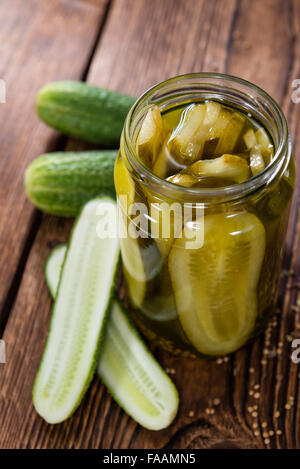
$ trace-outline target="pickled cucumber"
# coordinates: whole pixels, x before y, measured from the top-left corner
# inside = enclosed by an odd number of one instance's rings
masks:
[[[153,240],[149,239],[136,238],[132,237],[132,234],[128,228],[128,235],[120,239],[121,247],[122,259],[124,274],[128,290],[134,306],[139,307],[142,305],[146,291],[146,282],[152,280],[159,272],[162,266],[163,258],[156,244]]]
[[[253,156],[252,158],[253,162],[251,166],[251,160],[250,162],[251,169],[254,176],[263,170],[267,164],[269,164],[273,156],[274,149],[269,137],[266,131],[262,127],[255,131],[251,128],[243,135],[243,139],[250,154],[250,161],[251,159],[251,151]],[[254,170],[253,172],[252,167]]]
[[[186,163],[190,163],[202,157],[209,131],[215,124],[221,111],[221,105],[213,101],[207,101],[209,102],[190,106],[186,109],[182,116],[182,119],[179,125],[175,130],[169,141],[171,152],[177,157],[180,162]]]
[[[226,179],[236,183],[240,183],[244,181],[248,178],[249,172],[249,168],[246,160],[236,155],[224,154],[223,156],[209,160],[200,160],[193,164],[189,166],[188,171],[193,176],[204,177],[210,177]]]
[[[261,150],[261,146],[259,144],[255,144],[252,148],[250,152],[250,168],[253,176],[254,176],[260,173],[265,167],[265,165]]]
[[[218,144],[216,148],[216,156],[221,155],[226,153],[230,153],[234,152],[235,147],[239,137],[241,133],[245,123],[245,118],[241,113],[233,112],[232,116],[220,137]]]
[[[157,202],[149,195],[148,200],[150,204],[151,234],[164,258],[168,255],[175,237],[180,233],[182,226],[182,219],[180,215],[182,214],[182,208],[177,204],[172,207],[172,201],[167,199],[163,201]]]
[[[142,123],[137,142],[137,149],[140,160],[150,168],[158,176],[163,179],[168,179],[177,184],[186,187],[208,187],[211,182],[213,187],[223,187],[224,183],[220,184],[219,175],[197,175],[202,179],[194,184],[192,179],[180,176],[176,178],[176,173],[193,174],[190,170],[191,165],[200,160],[215,160],[224,155],[233,155],[238,156],[250,163],[251,150],[253,154],[251,167],[252,171],[248,171],[247,176],[239,177],[232,182],[239,183],[250,177],[259,173],[268,165],[274,155],[274,149],[270,137],[265,129],[257,124],[252,117],[244,114],[224,104],[209,100],[204,102],[190,104],[185,107],[167,111],[162,114],[157,106],[150,107]],[[226,177],[224,177],[225,185],[232,183],[231,177],[226,183]],[[260,147],[261,157],[257,156],[258,144]]]
[[[221,204],[206,208],[204,217],[200,218],[195,209],[196,201],[200,203],[207,197],[202,189],[215,189],[241,183],[263,171],[273,158],[274,150],[270,135],[254,117],[222,102],[208,101],[184,103],[173,109],[163,109],[156,134],[153,112],[147,115],[140,132],[140,137],[145,135],[140,158],[158,177],[178,186],[176,193],[170,191],[172,187],[164,185],[162,191],[155,189],[153,181],[136,181],[128,192],[137,200],[137,190],[141,190],[140,198],[147,204],[152,241],[123,241],[123,261],[129,295],[135,308],[141,308],[141,324],[163,339],[171,339],[179,349],[181,341],[180,334],[185,337],[184,342],[190,348],[207,355],[227,354],[237,349],[247,341],[258,327],[262,311],[261,292],[266,282],[261,272],[268,260],[269,253],[265,253],[266,236],[270,242],[268,221],[282,213],[278,200],[282,195],[281,184],[274,191],[274,197],[266,197],[249,204],[251,213],[241,209],[233,209],[242,205]],[[185,218],[185,201],[192,206],[190,219]],[[195,193],[199,188],[199,197],[192,203],[189,188]],[[179,206],[181,217],[174,213],[174,203]],[[194,244],[196,228],[200,236]],[[169,219],[169,234],[164,229]],[[164,329],[168,320],[169,330]],[[204,231],[203,246],[201,235]],[[127,212],[129,220],[133,216]],[[166,265],[169,272],[165,276]],[[283,205],[288,206],[285,198]],[[172,321],[177,322],[176,328]]]
[[[243,139],[248,150],[251,150],[252,147],[257,144],[257,141],[256,136],[253,129],[248,129],[248,131],[243,135]]]
[[[153,167],[153,172],[158,176],[163,179],[165,179],[167,175],[168,169],[168,163],[171,157],[169,154],[169,150],[167,144],[165,143],[162,147],[156,160]]]
[[[164,139],[164,125],[159,108],[156,106],[154,106],[149,109],[143,122],[140,131],[137,142],[137,148],[139,157],[144,164],[151,169],[156,160],[163,143]]]
[[[214,123],[214,125],[210,128],[206,138],[206,143],[204,149],[204,153],[206,158],[220,156],[216,154],[217,147],[219,142],[227,127],[232,117],[232,111],[224,108],[222,108],[219,114],[217,119]],[[226,153],[227,151],[223,152]]]
[[[269,137],[264,129],[261,126],[255,133],[256,138],[257,142],[261,147],[262,156],[263,156],[265,164],[269,164],[272,159],[274,152],[274,148],[271,142]]]
[[[253,213],[244,212],[209,214],[204,217],[204,245],[198,249],[186,249],[186,241],[192,238],[191,227],[186,227],[182,233],[182,237],[175,240],[169,256],[169,269],[175,296],[179,318],[183,328],[190,341],[200,353],[211,355],[227,354],[239,348],[251,334],[257,317],[257,287],[265,251],[265,230],[263,225]]]
[[[191,187],[197,184],[198,183],[198,179],[192,175],[184,173],[179,173],[172,176],[167,179],[168,181],[181,186],[187,187]]]
[[[199,104],[195,105],[193,104],[185,109],[182,115],[181,121],[169,140],[169,147],[172,155],[182,163],[190,163],[197,160],[203,143],[203,137],[200,131],[206,112],[205,104]]]
[[[134,203],[135,199],[135,184],[121,157],[118,155],[116,162],[114,172],[114,179],[116,192],[118,196],[118,202],[123,204],[123,208],[125,210],[124,203],[129,207]],[[126,200],[122,199],[126,196]]]
[[[137,240],[125,237],[120,239],[122,258],[122,262],[125,279],[128,292],[132,302],[135,307],[139,307],[142,305],[146,291],[146,275],[144,270],[144,266],[140,251]]]

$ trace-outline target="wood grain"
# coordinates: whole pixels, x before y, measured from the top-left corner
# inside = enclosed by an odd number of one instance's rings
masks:
[[[285,253],[285,263],[281,282],[278,312],[270,323],[268,331],[249,346],[222,360],[206,361],[175,358],[160,350],[155,352],[164,367],[172,371],[172,377],[180,390],[181,404],[177,419],[170,428],[159,432],[149,432],[136,425],[113,401],[96,378],[80,407],[72,418],[63,424],[55,426],[46,425],[35,413],[31,402],[31,388],[43,346],[49,321],[51,304],[43,278],[43,266],[51,244],[67,239],[71,223],[44,216],[31,250],[16,300],[10,314],[4,336],[8,346],[8,363],[0,369],[0,447],[53,448],[218,448],[226,447],[239,448],[300,448],[299,403],[298,395],[299,375],[298,367],[290,361],[290,335],[298,333],[300,325],[300,308],[294,307],[299,297],[300,253],[299,247],[300,223],[298,215],[299,187],[297,187],[292,207]],[[87,76],[89,82],[136,95],[155,83],[173,75],[193,71],[224,71],[244,77],[265,88],[276,97],[283,106],[288,118],[294,145],[294,154],[299,167],[300,138],[296,132],[299,127],[300,107],[291,102],[291,81],[300,75],[298,54],[299,45],[300,4],[296,1],[226,0],[226,9],[222,0],[201,1],[191,0],[151,0],[114,0],[110,9]],[[80,148],[78,142],[68,142],[68,148]],[[284,406],[292,404],[290,409]]]
[[[38,120],[34,109],[36,92],[43,84],[56,79],[78,79],[84,73],[91,49],[95,40],[106,2],[101,0],[94,6],[79,2],[74,3],[70,0],[56,0],[49,2],[41,2],[37,0],[3,0],[0,4],[1,27],[0,32],[0,77],[6,81],[7,103],[0,105],[1,149],[0,170],[0,209],[1,213],[0,236],[0,317],[0,333],[18,284],[23,262],[26,258],[34,232],[39,221],[31,205],[26,199],[23,186],[23,176],[26,165],[34,158],[47,150],[57,148],[57,135]]]

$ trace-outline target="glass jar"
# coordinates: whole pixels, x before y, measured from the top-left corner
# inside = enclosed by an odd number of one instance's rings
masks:
[[[228,354],[238,349],[263,330],[276,302],[281,260],[289,206],[293,191],[295,178],[290,139],[285,118],[280,108],[268,94],[251,83],[232,76],[210,73],[200,73],[175,77],[153,87],[138,99],[126,118],[115,168],[115,183],[119,206],[121,247],[127,299],[134,319],[144,334],[152,341],[175,354],[194,357],[198,355],[213,356]],[[274,158],[262,172],[242,183],[224,187],[197,189],[178,186],[156,176],[137,158],[136,143],[141,124],[149,107],[155,103],[163,114],[196,102],[213,99],[252,116],[269,133],[274,145]]]

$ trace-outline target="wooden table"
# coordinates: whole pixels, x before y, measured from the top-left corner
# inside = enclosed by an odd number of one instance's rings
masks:
[[[45,261],[53,246],[68,239],[72,221],[43,215],[26,200],[23,187],[23,171],[30,161],[45,151],[88,148],[87,146],[61,137],[38,120],[34,107],[36,93],[43,84],[56,79],[79,79],[136,96],[152,85],[174,75],[199,71],[218,71],[240,76],[261,86],[277,99],[286,113],[293,141],[294,155],[298,166],[300,143],[299,132],[300,106],[291,102],[292,81],[300,76],[300,0],[53,0],[49,2],[34,0],[2,0],[0,4],[0,77],[6,81],[7,103],[0,105],[1,150],[0,167],[0,309],[0,333],[7,345],[7,363],[0,365],[0,448],[237,448],[300,448],[300,408],[299,391],[300,367],[291,361],[291,338],[299,333],[300,323],[299,291],[300,261],[300,219],[298,215],[299,187],[295,191],[288,230],[277,314],[271,319],[267,334],[261,336],[251,345],[224,359],[213,361],[180,359],[156,349],[156,355],[165,368],[171,369],[173,378],[180,391],[181,403],[178,417],[170,428],[159,432],[150,432],[135,424],[115,403],[99,380],[95,379],[80,408],[71,419],[57,426],[47,425],[33,410],[31,395],[33,382],[46,337],[52,304],[43,276]]]

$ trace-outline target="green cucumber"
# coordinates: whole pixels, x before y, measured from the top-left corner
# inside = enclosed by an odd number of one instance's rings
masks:
[[[99,143],[106,146],[119,146],[120,137],[126,116],[135,101],[132,97],[90,85],[82,82],[70,81],[61,81],[47,84],[39,92],[37,97],[36,106],[39,117],[46,123],[63,133],[69,136],[95,143]]]
[[[90,200],[98,196],[107,196],[114,197],[115,195],[113,174],[116,155],[116,151],[109,151],[60,152],[45,154],[36,159],[27,167],[24,179],[25,189],[29,198],[36,207],[47,213],[60,216],[76,216],[84,204]]]
[[[176,388],[169,377],[150,353],[118,301],[114,301],[112,307],[98,365],[98,373],[116,401],[131,417],[147,429],[154,430],[160,430],[170,425],[174,419],[177,413],[179,400]]]
[[[33,402],[36,410],[48,423],[59,423],[71,416],[78,406],[92,378],[97,364],[104,321],[109,310],[111,302],[120,254],[119,242],[117,235],[117,210],[115,201],[109,198],[99,198],[91,201],[85,205],[73,229],[67,252],[64,259],[64,266],[59,282],[57,294],[53,309],[50,328],[45,348],[36,378],[33,391]],[[99,235],[99,222],[105,218],[105,226],[110,226],[110,235],[105,237]]]
[[[118,300],[113,300],[112,306],[107,322],[107,326],[103,340],[97,369],[100,377],[106,385],[117,402],[132,418],[146,428],[154,430],[159,430],[168,426],[176,416],[178,405],[178,394],[175,386],[150,353],[139,336],[126,311]],[[66,249],[64,244],[54,249],[48,259],[46,266],[46,279],[51,295],[55,297]]]

